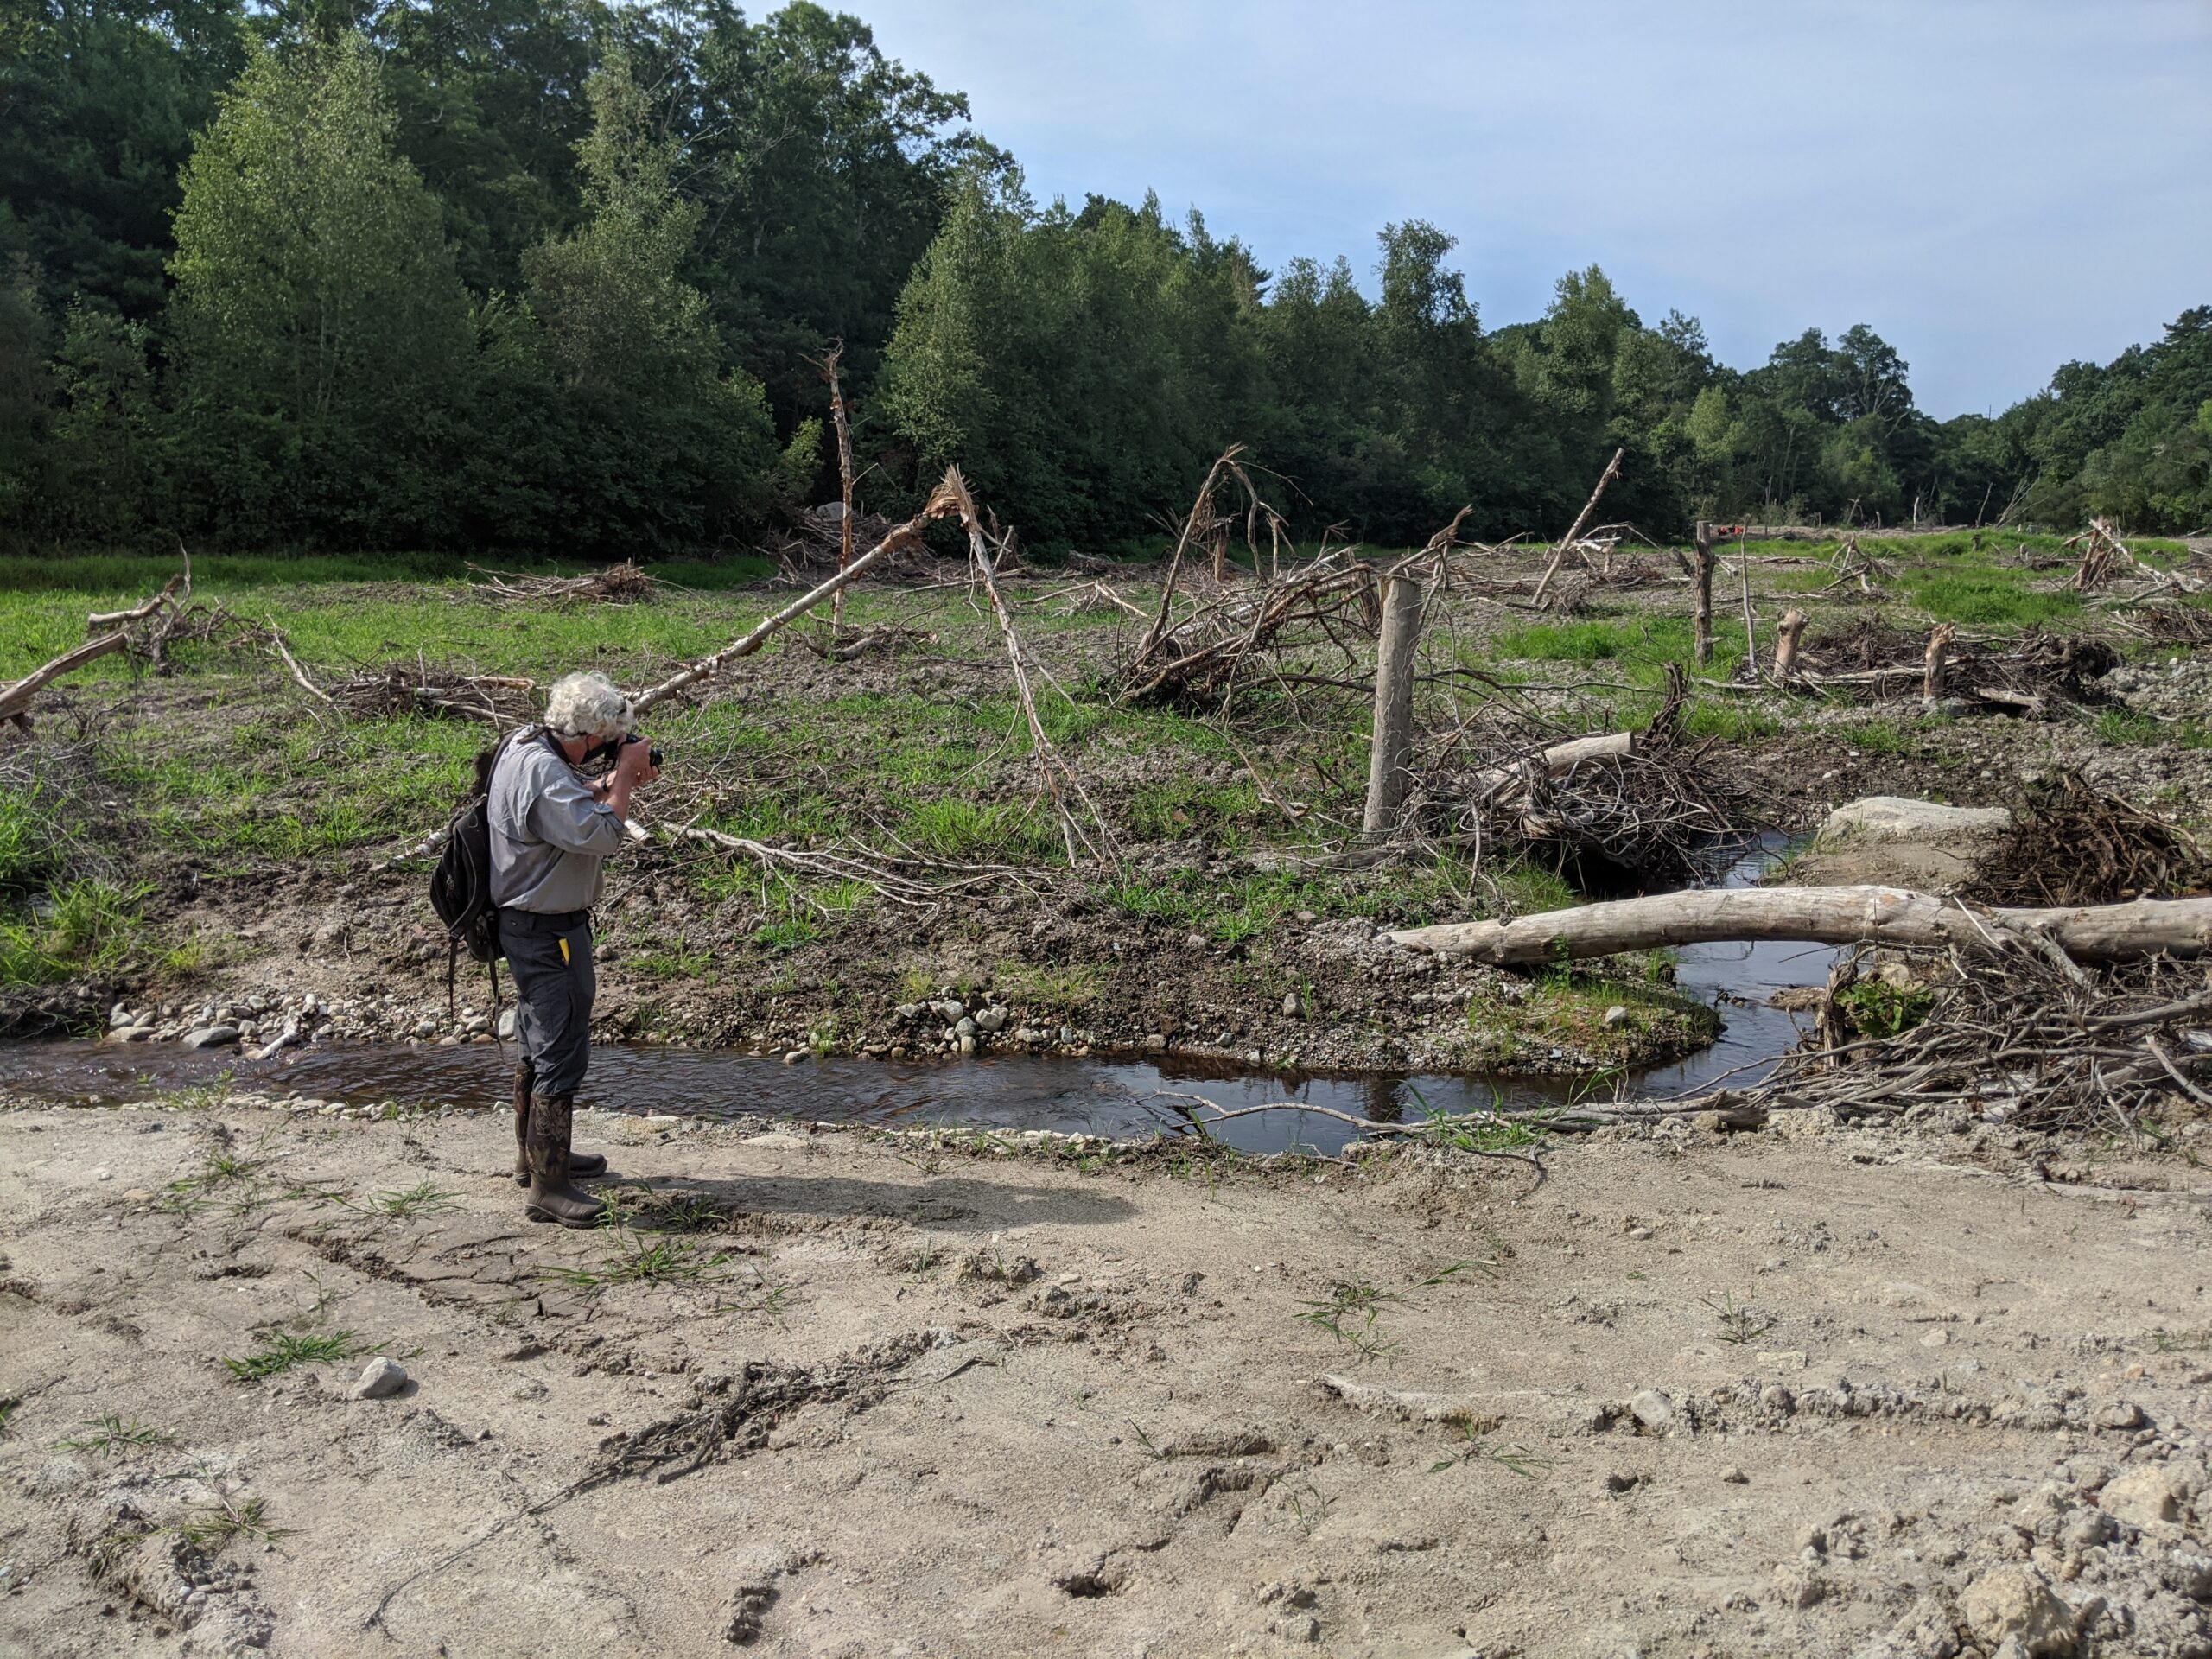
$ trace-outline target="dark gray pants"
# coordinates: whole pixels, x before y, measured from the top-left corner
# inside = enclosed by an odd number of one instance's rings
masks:
[[[596,994],[588,912],[543,914],[503,909],[499,913],[499,939],[508,962],[518,997],[517,1034],[522,1058],[535,1068],[534,1091],[548,1095],[571,1095],[581,1090],[588,1065],[591,1009]]]

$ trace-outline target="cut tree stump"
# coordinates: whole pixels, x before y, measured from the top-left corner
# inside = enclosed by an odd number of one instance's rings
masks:
[[[1700,890],[1580,906],[1507,920],[1444,925],[1392,932],[1395,944],[1498,965],[1530,965],[1691,944],[1741,940],[1949,949],[1988,957],[2021,946],[2009,933],[2034,933],[2077,961],[2123,961],[2158,955],[2197,956],[2212,950],[2212,899],[2136,901],[2109,906],[2050,909],[1984,909],[1904,888],[1862,886],[1826,888]]]

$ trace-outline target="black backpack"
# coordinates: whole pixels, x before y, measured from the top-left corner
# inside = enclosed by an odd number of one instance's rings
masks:
[[[499,940],[498,909],[493,902],[488,794],[493,772],[516,734],[510,734],[497,745],[477,754],[474,792],[452,817],[443,850],[430,878],[429,897],[432,908],[448,931],[448,1014],[453,1014],[457,960],[462,949],[490,970],[494,1016],[499,1001],[496,963],[505,954]]]

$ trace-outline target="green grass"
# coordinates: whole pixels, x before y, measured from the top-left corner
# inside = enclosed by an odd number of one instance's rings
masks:
[[[1964,570],[1954,573],[1913,572],[1902,578],[1916,605],[1932,617],[1968,626],[2012,627],[2048,624],[2078,614],[2082,607],[2082,597],[2069,589],[2030,588],[2030,572]]]
[[[105,1458],[113,1458],[140,1447],[177,1445],[179,1437],[146,1424],[134,1415],[127,1420],[112,1412],[86,1420],[83,1433],[56,1442],[60,1449],[90,1452]]]
[[[103,978],[118,972],[130,959],[141,938],[143,925],[137,908],[149,891],[143,887],[125,888],[104,880],[86,879],[69,882],[29,903],[0,910],[0,988],[49,984],[79,977]]]
[[[242,1357],[225,1358],[222,1363],[240,1381],[255,1380],[282,1374],[301,1364],[335,1363],[364,1352],[351,1331],[338,1330],[306,1334],[282,1332],[267,1337],[264,1347]]]
[[[2101,710],[2093,726],[2096,735],[2102,741],[2117,745],[2193,749],[2212,747],[2212,728],[2196,721],[2162,721],[2144,712],[2122,706]]]

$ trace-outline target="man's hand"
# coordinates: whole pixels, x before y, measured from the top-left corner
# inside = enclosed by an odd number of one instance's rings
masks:
[[[616,779],[627,779],[631,788],[635,789],[658,778],[660,772],[651,765],[651,746],[644,741],[633,741],[621,747],[618,753],[613,775]]]

